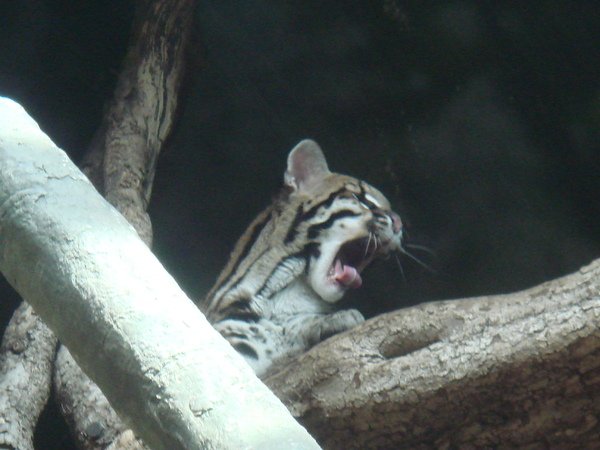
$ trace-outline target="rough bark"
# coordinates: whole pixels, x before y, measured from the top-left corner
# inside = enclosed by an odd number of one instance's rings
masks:
[[[119,414],[149,446],[156,449],[231,448],[318,448],[313,439],[296,423],[276,397],[257,379],[244,361],[211,326],[166,272],[124,218],[105,202],[89,182],[68,159],[41,131],[23,109],[11,101],[3,100],[0,104],[0,115],[11,118],[11,123],[0,121],[0,268],[9,282],[33,307],[76,358],[78,364],[98,385]]]
[[[82,170],[91,178],[110,204],[116,207],[135,228],[142,239],[150,245],[152,240],[151,223],[146,211],[150,198],[157,158],[173,127],[178,101],[178,94],[184,73],[186,45],[190,36],[193,14],[194,0],[144,0],[138,2],[130,46],[126,55],[113,97],[82,165]]]
[[[329,340],[290,363],[265,381],[325,448],[337,449],[358,448],[405,449],[446,448],[556,448],[567,449],[600,448],[600,259],[576,273],[515,294],[430,303],[376,317],[355,330]]]
[[[55,355],[56,340],[51,332],[37,316],[29,304],[23,302],[15,312],[5,332],[0,349],[0,448],[25,450],[33,449],[33,432],[39,416],[49,397],[51,366]]]

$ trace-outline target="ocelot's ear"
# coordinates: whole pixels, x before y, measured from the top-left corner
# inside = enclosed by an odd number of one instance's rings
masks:
[[[323,153],[318,144],[314,140],[306,139],[300,142],[289,152],[287,163],[287,168],[284,179],[286,184],[295,190],[302,191],[310,191],[312,187],[316,186],[321,180],[331,173],[329,169]]]

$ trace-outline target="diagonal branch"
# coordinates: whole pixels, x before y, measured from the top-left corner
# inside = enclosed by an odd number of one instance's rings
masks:
[[[244,361],[212,327],[155,258],[124,218],[102,199],[89,182],[39,128],[20,106],[9,100],[0,99],[0,116],[12,117],[12,124],[0,120],[0,268],[8,281],[35,309],[76,358],[79,365],[93,378],[119,414],[150,447],[158,449],[245,448],[318,448],[316,442],[293,419],[282,404],[254,375]]]

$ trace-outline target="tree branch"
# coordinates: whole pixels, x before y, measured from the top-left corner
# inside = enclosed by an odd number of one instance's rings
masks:
[[[55,363],[54,382],[58,403],[71,430],[78,447],[85,450],[103,449],[115,442],[127,429],[98,386],[90,380],[76,363],[66,347],[62,344],[59,349]],[[140,449],[146,448],[140,440],[136,448]]]
[[[48,399],[50,388],[50,374],[56,346],[56,339],[48,328],[38,317],[28,303],[22,303],[15,312],[5,332],[0,351],[0,448],[26,450],[33,449],[33,433],[39,416]]]
[[[150,198],[157,158],[173,127],[178,101],[178,93],[184,75],[185,53],[191,29],[195,0],[144,0],[138,2],[131,41],[115,90],[113,98],[89,149],[82,168],[92,179],[108,201],[120,211],[147,244],[151,246],[152,236],[151,223],[146,211]]]
[[[600,448],[600,259],[576,273],[515,294],[431,303],[376,317],[358,328],[329,340],[303,355],[265,381],[325,448],[494,448],[498,446],[537,448]]]
[[[89,182],[16,103],[5,99],[0,102],[0,116],[11,117],[11,121],[0,121],[0,268],[9,282],[35,309],[76,358],[77,362],[98,385],[119,414],[154,449],[245,448],[318,448],[313,439],[294,421],[285,408],[267,388],[259,382],[244,361],[212,327],[166,272],[122,216],[106,203]]]

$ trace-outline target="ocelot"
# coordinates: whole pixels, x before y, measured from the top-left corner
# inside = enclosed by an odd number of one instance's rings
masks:
[[[356,178],[330,172],[322,150],[313,140],[303,140],[288,155],[283,190],[273,203],[254,220],[237,243],[229,261],[206,298],[202,308],[213,325],[250,364],[258,376],[264,375],[273,363],[303,352],[331,335],[347,330],[364,321],[362,314],[355,309],[341,310],[335,306],[348,289],[361,287],[361,272],[373,259],[401,249],[403,229],[400,217],[391,210],[389,202],[377,189]]]

